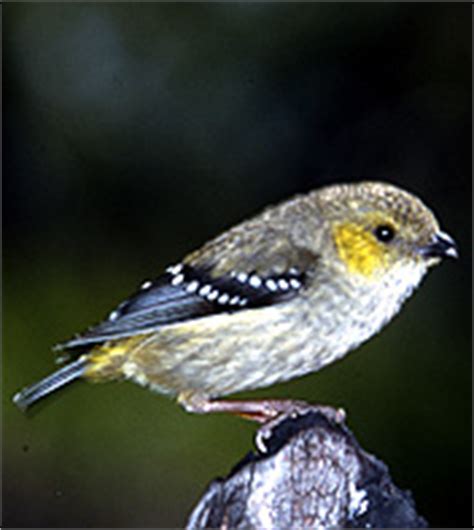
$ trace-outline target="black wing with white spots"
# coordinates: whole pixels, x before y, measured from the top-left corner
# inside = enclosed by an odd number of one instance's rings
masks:
[[[58,349],[74,348],[130,336],[139,333],[150,332],[162,326],[225,312],[231,313],[246,308],[259,308],[293,298],[305,284],[305,274],[294,268],[290,268],[286,273],[275,276],[263,277],[255,273],[248,273],[241,271],[233,271],[229,274],[218,278],[211,277],[210,271],[180,264],[168,268],[165,274],[153,281],[144,282],[140,290],[110,313],[108,319],[78,336],[58,346]]]

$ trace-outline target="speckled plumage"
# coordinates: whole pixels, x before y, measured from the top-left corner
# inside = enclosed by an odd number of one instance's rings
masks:
[[[378,332],[398,311],[431,266],[443,257],[455,254],[453,240],[441,232],[433,214],[418,198],[389,184],[364,182],[332,186],[290,199],[232,228],[189,255],[156,280],[144,282],[141,290],[111,313],[109,319],[64,344],[61,348],[81,351],[82,366],[77,368],[77,375],[95,381],[125,378],[163,393],[177,396],[184,405],[196,398],[206,400],[269,385],[315,371],[341,357]],[[16,396],[17,404],[26,406],[42,395],[41,384]]]

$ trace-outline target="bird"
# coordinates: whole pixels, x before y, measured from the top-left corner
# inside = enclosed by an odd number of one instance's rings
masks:
[[[292,400],[225,400],[229,395],[268,386],[314,372],[341,358],[375,335],[396,315],[430,269],[444,258],[458,258],[456,243],[440,226],[433,213],[417,196],[391,183],[378,180],[333,184],[290,198],[231,228],[169,267],[154,279],[145,281],[133,295],[121,303],[100,323],[56,346],[65,365],[39,382],[21,390],[12,399],[22,411],[50,393],[77,379],[98,382],[128,380],[175,399],[185,410],[196,413],[229,412],[264,423],[286,409]]]

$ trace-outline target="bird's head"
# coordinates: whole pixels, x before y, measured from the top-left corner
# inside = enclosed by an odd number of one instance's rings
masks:
[[[457,257],[456,246],[452,238],[440,230],[439,224],[430,209],[415,196],[390,184],[375,182],[360,182],[362,183],[331,186],[320,191],[319,201],[327,219],[334,250],[339,264],[352,274],[365,280],[377,279],[395,271],[412,270],[422,273],[445,257]]]

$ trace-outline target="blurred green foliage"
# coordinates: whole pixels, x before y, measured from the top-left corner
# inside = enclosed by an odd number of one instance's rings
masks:
[[[247,395],[297,398],[346,407],[349,424],[364,447],[386,461],[399,487],[412,489],[419,511],[434,526],[467,526],[471,515],[471,150],[471,21],[469,4],[102,4],[10,4],[3,6],[4,51],[3,526],[147,527],[180,526],[210,479],[225,473],[251,448],[255,426],[235,418],[190,416],[170,401],[127,383],[96,386],[79,382],[39,406],[24,417],[10,402],[14,391],[54,369],[51,346],[100,319],[140,283],[226,227],[287,196],[332,182],[365,178],[389,180],[416,192],[435,210],[443,226],[459,242],[461,259],[438,267],[395,322],[356,353],[317,374]]]

